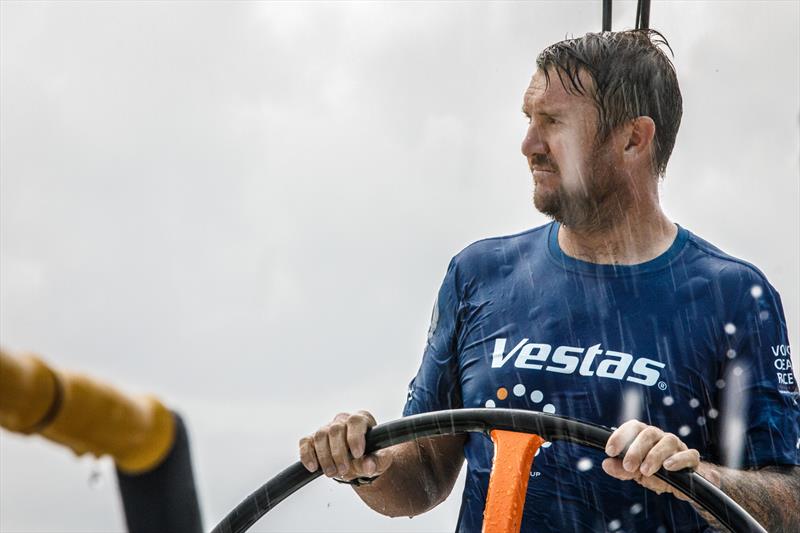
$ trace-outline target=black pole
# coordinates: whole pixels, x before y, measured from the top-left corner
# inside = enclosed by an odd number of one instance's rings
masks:
[[[612,0],[603,0],[603,6],[602,27],[602,31],[611,31],[612,5]]]
[[[649,29],[650,7],[650,0],[638,0],[637,6],[636,21],[636,29]]]
[[[640,25],[640,29],[649,29],[650,9],[650,0],[642,0],[642,9]]]
[[[164,460],[155,469],[139,474],[127,474],[117,469],[118,483],[129,533],[160,533],[169,532],[192,533],[202,533],[203,529],[199,505],[194,480],[188,435],[182,419],[177,413],[173,413],[175,421],[175,438],[172,448]]]

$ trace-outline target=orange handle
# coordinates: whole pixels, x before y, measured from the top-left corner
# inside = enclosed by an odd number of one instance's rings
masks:
[[[491,429],[490,434],[495,446],[495,452],[484,514],[483,533],[519,533],[520,529],[527,488],[534,456],[537,450],[545,441],[538,435]]]

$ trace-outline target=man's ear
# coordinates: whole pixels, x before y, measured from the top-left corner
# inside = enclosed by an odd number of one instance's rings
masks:
[[[624,150],[626,156],[632,156],[636,157],[643,153],[650,151],[654,139],[656,126],[653,120],[647,116],[640,116],[632,121],[630,125],[630,129]]]

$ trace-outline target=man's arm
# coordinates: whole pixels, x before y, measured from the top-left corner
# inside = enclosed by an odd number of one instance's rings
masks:
[[[685,501],[690,501],[686,495],[653,475],[662,467],[672,472],[690,467],[720,488],[746,510],[771,533],[800,531],[800,466],[769,466],[756,470],[744,471],[727,468],[700,461],[698,451],[687,447],[677,436],[636,420],[631,420],[619,427],[608,440],[605,451],[611,458],[604,460],[603,469],[613,477],[624,480],[632,480],[659,494],[667,492]],[[722,527],[712,516],[691,502],[697,511],[714,527]],[[614,458],[627,447],[623,460]]]
[[[788,533],[800,531],[800,466],[767,466],[757,470],[741,471],[703,462],[697,468],[698,473],[719,487],[740,505],[771,533]],[[696,510],[711,524],[716,527],[722,527],[711,515],[693,504]]]
[[[373,510],[390,517],[407,516],[415,516],[426,512],[445,500],[449,495],[455,483],[464,460],[463,446],[467,436],[458,435],[421,439],[416,442],[404,443],[388,449],[394,455],[391,467],[381,475],[370,485],[354,486],[357,494]]]
[[[377,477],[370,485],[353,486],[356,492],[369,507],[382,514],[393,517],[419,515],[431,509],[443,501],[450,494],[464,460],[463,446],[467,437],[463,435],[433,437],[405,443],[364,456],[366,431],[377,423],[374,418],[367,410],[353,414],[341,413],[330,423],[313,434],[300,440],[300,458],[308,470],[314,472],[320,467],[326,476],[349,481],[361,477]]]

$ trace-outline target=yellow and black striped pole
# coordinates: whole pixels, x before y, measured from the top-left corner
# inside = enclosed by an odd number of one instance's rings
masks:
[[[54,369],[34,355],[14,356],[0,350],[0,426],[14,432],[39,435],[71,449],[78,455],[90,453],[96,456],[110,455],[115,463],[129,531],[133,533],[148,533],[152,531],[175,531],[198,532],[202,529],[192,471],[188,439],[182,420],[152,395],[128,395],[103,382],[83,374]]]

